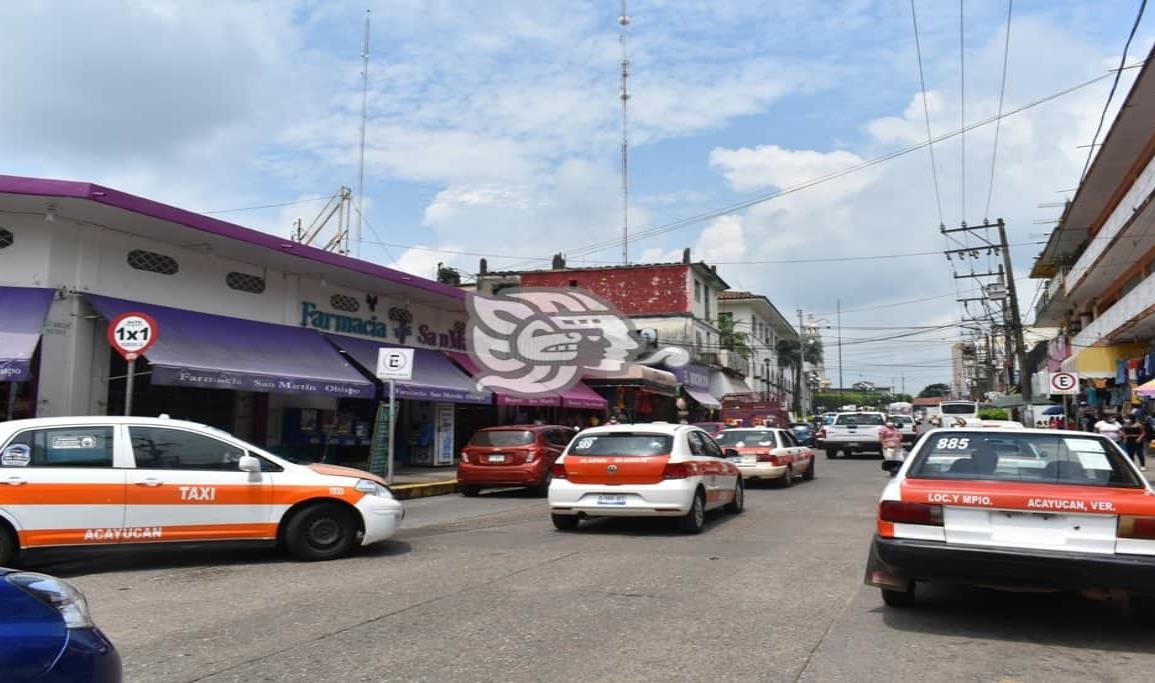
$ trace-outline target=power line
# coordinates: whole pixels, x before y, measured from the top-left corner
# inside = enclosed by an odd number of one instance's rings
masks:
[[[923,63],[921,52],[921,43],[915,4],[915,0],[910,0],[914,34],[924,116],[927,134],[928,146],[932,170],[932,176],[940,225],[944,225],[943,211],[937,171],[937,166],[932,143],[932,135],[927,97]]]
[[[965,51],[964,28],[964,0],[959,0],[959,25],[960,79],[960,130],[961,163],[960,184],[960,207],[961,219],[965,225],[966,217],[966,141],[965,137],[966,125],[965,92]]]
[[[1013,5],[1013,0],[1008,0],[1006,31],[998,107],[998,112],[1001,116],[1003,108],[1009,57],[1009,46]],[[985,222],[989,214],[992,200],[1001,120],[996,122],[995,127],[988,193],[983,217]]]
[[[234,208],[222,210],[206,211],[200,212],[207,215],[230,213],[261,209],[276,208],[296,205],[325,200],[332,199],[328,196],[322,197],[314,197],[287,202]]]

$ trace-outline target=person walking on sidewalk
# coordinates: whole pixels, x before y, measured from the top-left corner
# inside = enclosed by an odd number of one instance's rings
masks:
[[[1108,438],[1117,443],[1122,444],[1122,426],[1118,421],[1117,417],[1113,415],[1101,415],[1099,421],[1094,424],[1094,431]]]
[[[1145,445],[1147,438],[1147,429],[1133,415],[1126,418],[1126,422],[1122,429],[1125,449],[1129,457],[1139,465],[1141,470],[1146,470],[1145,461]]]
[[[882,446],[884,460],[902,462],[903,458],[902,445],[902,433],[897,427],[895,421],[889,421],[879,431],[879,440]],[[895,472],[890,473],[893,476]]]

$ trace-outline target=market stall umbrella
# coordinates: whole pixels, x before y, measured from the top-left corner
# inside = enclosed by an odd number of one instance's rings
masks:
[[[1043,415],[1062,415],[1064,412],[1064,407],[1060,405],[1055,405],[1047,408],[1043,411]]]

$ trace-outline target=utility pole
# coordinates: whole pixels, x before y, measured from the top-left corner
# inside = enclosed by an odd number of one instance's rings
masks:
[[[620,90],[621,112],[621,165],[622,217],[622,264],[627,266],[629,262],[628,195],[628,101],[630,97],[628,90],[629,64],[627,51],[628,41],[628,30],[630,23],[630,18],[627,13],[627,0],[621,0],[621,11],[618,21],[620,28],[619,38],[621,54],[621,81]]]
[[[844,404],[843,393],[844,386],[843,375],[842,348],[841,323],[841,318],[840,299],[836,299],[837,342],[838,350],[839,380],[839,400],[840,404],[839,409]]]
[[[360,132],[360,143],[356,208],[358,215],[357,229],[355,243],[355,256],[360,259],[363,238],[364,188],[364,177],[366,134],[368,83],[370,24],[370,10],[367,9],[365,14],[364,37],[362,55],[362,94]]]
[[[1020,385],[1025,407],[1029,405],[1032,398],[1032,389],[1029,376],[1026,371],[1026,353],[1023,331],[1022,320],[1010,256],[1004,222],[1001,218],[997,220],[999,239],[1003,246],[1003,264],[1007,277],[1007,292],[1010,300],[1013,330]]]
[[[797,309],[799,325],[798,331],[799,335],[798,357],[795,372],[794,401],[795,412],[801,417],[803,410],[803,403],[802,398],[803,386],[802,382],[803,374],[803,367],[805,356],[805,347],[807,340],[803,326],[803,309]]]

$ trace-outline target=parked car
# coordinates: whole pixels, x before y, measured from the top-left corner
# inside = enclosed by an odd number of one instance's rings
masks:
[[[1093,591],[1099,595],[1124,595],[1138,619],[1155,626],[1155,493],[1136,466],[1115,443],[1098,434],[1036,429],[994,429],[965,427],[934,430],[924,435],[905,463],[885,462],[884,468],[898,471],[882,493],[877,515],[876,532],[868,558],[864,582],[881,589],[882,599],[891,608],[914,604],[918,584],[936,582],[969,584],[1013,591]]]
[[[298,465],[211,427],[197,423],[160,418],[106,416],[37,418],[0,423],[0,530],[0,566],[9,565],[20,552],[48,547],[223,541],[278,542],[300,560],[327,560],[350,554],[357,547],[391,538],[403,518],[404,510],[382,478],[356,469],[322,464]]]
[[[121,659],[115,647],[93,622],[83,594],[68,582],[43,574],[17,571],[0,566],[0,681],[81,681],[85,683],[118,683],[122,676]]]
[[[790,429],[798,443],[801,445],[813,448],[816,444],[815,436],[816,432],[810,424],[802,423],[791,424]]]
[[[476,432],[462,452],[457,469],[458,486],[463,495],[470,497],[478,495],[483,488],[518,486],[532,487],[541,497],[547,495],[552,477],[552,466],[576,433],[573,428],[555,425],[514,425],[486,428]]]
[[[702,531],[707,510],[721,507],[733,514],[741,512],[744,505],[744,486],[738,467],[726,458],[738,456],[734,450],[726,452],[702,429],[689,425],[651,423],[609,425],[587,429],[577,436],[554,466],[552,482],[549,489],[549,505],[553,525],[560,530],[574,530],[586,518],[610,516],[677,517],[684,533],[697,533]]]
[[[773,480],[783,487],[791,487],[798,476],[807,481],[814,479],[815,461],[813,450],[797,442],[791,430],[775,428],[742,428],[725,430],[715,439],[720,447],[737,451],[736,463],[745,480]]]

